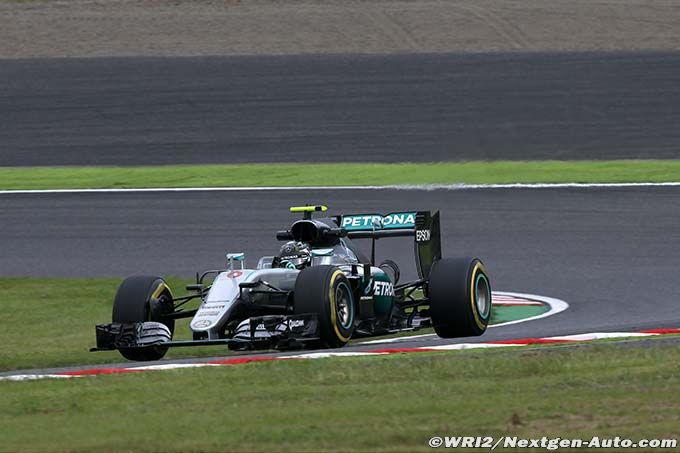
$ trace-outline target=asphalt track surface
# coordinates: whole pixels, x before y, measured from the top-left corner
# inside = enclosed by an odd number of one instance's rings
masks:
[[[576,159],[677,158],[680,147],[680,53],[531,53],[527,54],[358,56],[338,55],[323,56],[0,60],[0,166],[59,165],[108,165],[306,161],[430,161],[486,159]]]
[[[679,325],[680,265],[680,187],[635,188],[502,189],[414,191],[399,190],[254,192],[229,192],[0,195],[0,275],[65,276],[125,276],[139,273],[190,276],[197,270],[223,267],[225,251],[245,251],[252,266],[259,255],[270,254],[279,247],[273,232],[286,227],[295,217],[286,212],[288,206],[307,202],[328,204],[334,212],[386,212],[405,209],[441,209],[444,256],[475,255],[483,259],[490,271],[494,290],[530,293],[562,299],[571,305],[567,311],[548,318],[489,330],[484,336],[457,340],[464,342],[561,335],[603,331],[630,331]],[[403,239],[381,239],[378,255],[396,258],[406,274],[413,274],[411,242]],[[400,343],[400,347],[425,346],[448,341],[429,338]],[[369,346],[351,346],[349,350],[364,349]],[[216,355],[227,352],[217,347]]]

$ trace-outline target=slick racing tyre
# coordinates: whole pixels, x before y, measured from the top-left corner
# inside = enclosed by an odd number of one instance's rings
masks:
[[[158,325],[151,329],[155,323],[163,324],[168,330],[171,338],[174,328],[174,319],[164,319],[163,315],[173,313],[173,301],[170,289],[162,278],[153,276],[134,276],[124,280],[118,288],[113,305],[112,319],[113,323],[138,323],[143,322],[148,323],[148,328],[141,329],[142,334],[157,335],[161,333]],[[154,345],[145,347],[129,348],[120,348],[120,353],[127,359],[137,361],[146,361],[157,360],[163,357],[168,350],[167,346]],[[146,338],[139,338],[139,343],[144,343]]]
[[[482,262],[476,258],[457,258],[453,259],[440,259],[434,263],[430,275],[429,287],[430,309],[432,324],[437,335],[443,338],[450,338],[482,335],[485,331],[490,318],[492,298],[490,281],[486,270]]]
[[[351,286],[345,274],[335,266],[314,266],[302,270],[297,277],[294,292],[294,314],[316,313],[318,317],[321,347],[337,348],[345,345],[351,337],[354,329],[355,305]]]

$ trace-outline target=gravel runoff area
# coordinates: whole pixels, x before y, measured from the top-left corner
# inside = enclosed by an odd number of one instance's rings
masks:
[[[221,1],[149,0],[0,0],[0,58],[126,56],[160,56],[330,53],[475,52],[500,51],[678,50],[680,46],[680,2],[673,0],[389,0],[225,0]]]

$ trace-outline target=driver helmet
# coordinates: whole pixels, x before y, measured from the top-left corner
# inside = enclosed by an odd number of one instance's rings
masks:
[[[278,259],[279,267],[301,269],[307,266],[311,263],[311,249],[306,243],[292,241],[283,245],[280,249]]]

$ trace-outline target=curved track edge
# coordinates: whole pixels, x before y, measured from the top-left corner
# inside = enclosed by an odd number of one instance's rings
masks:
[[[519,347],[533,345],[558,344],[566,344],[606,339],[618,339],[638,337],[650,337],[675,334],[680,334],[680,328],[663,328],[633,332],[597,332],[574,335],[537,338],[522,338],[518,339],[494,341],[487,343],[465,343],[406,348],[384,348],[359,352],[354,351],[340,352],[315,352],[284,356],[266,356],[229,358],[200,363],[167,363],[155,365],[132,366],[120,368],[110,367],[91,367],[78,370],[52,373],[31,373],[26,371],[6,376],[0,376],[0,381],[27,381],[50,378],[60,379],[77,377],[157,371],[191,368],[225,366],[259,362],[266,362],[284,360],[292,360],[315,359],[339,357],[374,356],[401,353],[436,352],[458,350],[481,349],[508,347]]]

